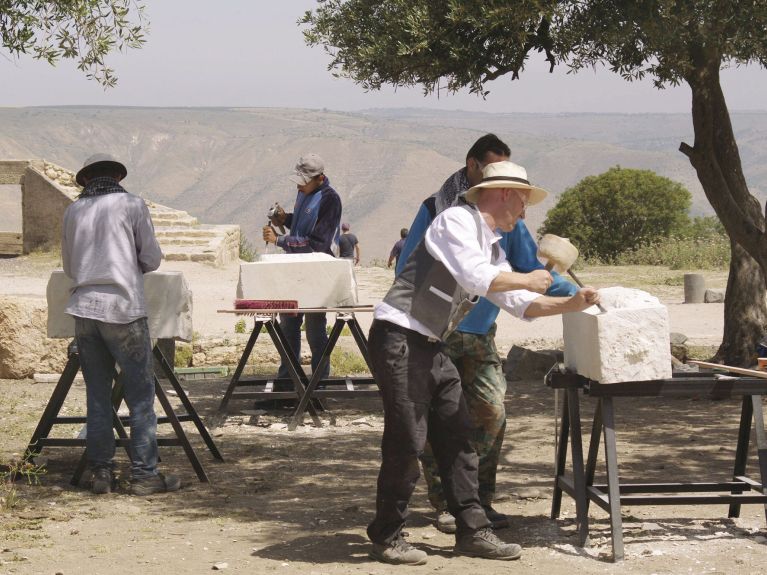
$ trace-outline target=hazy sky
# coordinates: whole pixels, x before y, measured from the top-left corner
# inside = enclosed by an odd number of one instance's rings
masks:
[[[314,0],[220,0],[216,2],[197,0],[147,1],[151,27],[146,47],[109,58],[119,77],[118,87],[106,91],[79,72],[71,61],[61,62],[56,68],[29,58],[13,59],[0,50],[0,106],[74,105],[291,107],[354,110],[379,107],[422,107],[497,112],[690,112],[690,94],[686,87],[656,91],[649,82],[629,83],[606,70],[588,71],[567,75],[563,68],[550,75],[544,62],[531,62],[519,81],[502,78],[489,85],[491,93],[485,101],[469,93],[424,97],[420,89],[395,89],[390,87],[367,93],[350,81],[333,78],[326,68],[330,59],[321,48],[308,48],[296,23],[305,10],[315,7]],[[730,110],[766,110],[767,71],[756,68],[723,71],[723,83]]]

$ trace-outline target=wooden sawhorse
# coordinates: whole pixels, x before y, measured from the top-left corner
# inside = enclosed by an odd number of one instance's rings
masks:
[[[358,312],[373,312],[373,306],[360,306],[348,308],[312,308],[261,310],[219,310],[220,313],[231,313],[255,316],[255,325],[218,409],[219,417],[226,417],[229,402],[234,399],[273,399],[298,398],[298,404],[287,427],[292,431],[303,421],[304,413],[308,410],[316,426],[322,426],[317,412],[324,409],[320,399],[329,397],[340,398],[367,396],[378,396],[379,392],[373,377],[335,377],[320,379],[320,375],[328,363],[344,327],[348,327],[372,375],[367,340],[354,314]],[[334,313],[338,314],[317,368],[309,379],[302,367],[300,361],[290,347],[280,327],[276,314],[281,313]],[[289,372],[290,379],[241,377],[262,328],[266,329]],[[290,382],[293,386],[293,391],[273,391],[275,384]],[[238,391],[238,387],[263,387],[256,391]],[[324,385],[324,389],[317,388]]]
[[[185,409],[185,414],[176,414],[166,394],[155,375],[155,393],[166,415],[157,418],[158,424],[170,423],[175,433],[176,438],[158,438],[158,446],[182,446],[200,481],[209,482],[208,477],[180,422],[192,421],[212,454],[218,461],[224,461],[222,456],[170,366],[158,346],[154,346],[153,354]],[[48,436],[55,424],[85,424],[88,419],[84,416],[58,416],[76,375],[80,368],[79,356],[73,340],[69,347],[67,363],[58,381],[24,454],[24,458],[31,458],[39,454],[44,447],[57,447],[86,446],[86,440],[82,438],[53,438]],[[115,384],[113,388],[112,399],[114,428],[117,433],[116,445],[127,449],[130,441],[125,430],[129,417],[119,416],[117,412],[123,400],[122,385],[115,371]],[[71,481],[72,485],[78,485],[87,465],[87,453],[83,452]]]
[[[767,479],[767,445],[761,396],[767,393],[767,380],[743,377],[718,379],[713,376],[699,373],[683,373],[669,379],[601,384],[572,373],[552,370],[545,380],[552,388],[565,390],[556,461],[555,481],[551,518],[556,519],[559,515],[563,491],[575,499],[578,545],[585,546],[588,541],[588,509],[591,501],[610,514],[613,562],[624,559],[621,505],[720,505],[729,503],[729,517],[739,517],[741,504],[763,504],[767,516],[767,497],[764,486]],[[616,442],[614,397],[690,397],[707,396],[719,399],[741,396],[742,404],[732,482],[714,482],[620,483]],[[598,400],[593,421],[588,456],[584,467],[578,393],[580,389]],[[755,425],[759,481],[746,476],[752,419]],[[593,484],[601,436],[603,435],[607,484]],[[572,479],[565,475],[568,442],[572,453]]]

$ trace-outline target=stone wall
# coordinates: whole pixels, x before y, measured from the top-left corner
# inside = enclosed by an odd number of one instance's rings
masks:
[[[15,185],[22,184],[24,174],[31,161],[29,160],[4,160],[0,162],[0,184],[10,184]]]
[[[29,165],[25,173],[22,188],[23,240],[23,250],[25,254],[37,250],[49,250],[60,246],[62,218],[65,210],[72,202],[78,193],[77,188],[62,185],[58,180],[68,171],[48,164],[36,163]],[[72,181],[68,178],[67,183]]]
[[[58,249],[60,245],[62,218],[65,210],[77,197],[80,191],[74,180],[75,172],[43,160],[0,160],[0,185],[21,186],[21,211],[22,253],[27,254],[33,251],[46,251]],[[236,225],[199,225],[198,221],[185,212],[148,202],[155,225],[159,240],[167,260],[185,260],[205,262],[220,266],[239,259],[240,228]],[[17,254],[16,237],[0,238],[0,249],[7,244],[11,246],[7,251],[0,253]],[[207,240],[196,237],[202,228]]]
[[[12,296],[0,296],[0,351],[0,379],[19,379],[32,377],[33,373],[57,373],[62,371],[67,360],[66,351],[68,340],[62,339],[50,339],[46,337],[47,321],[47,308],[45,302],[37,299]]]
[[[241,234],[240,226],[236,225],[232,225],[228,226],[221,226],[225,231],[226,234],[221,251],[221,260],[217,265],[223,265],[235,261],[239,261],[239,250]]]

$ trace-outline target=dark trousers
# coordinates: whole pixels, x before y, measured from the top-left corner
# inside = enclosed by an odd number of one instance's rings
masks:
[[[462,393],[459,375],[455,367],[444,353],[440,342],[430,342],[425,336],[385,321],[375,320],[372,325],[369,336],[369,346],[374,374],[382,395],[384,410],[384,429],[381,447],[382,461],[377,484],[376,515],[366,532],[374,543],[387,544],[398,537],[408,514],[408,503],[419,477],[419,459],[428,437],[438,464],[449,511],[456,517],[457,537],[490,525],[479,501],[477,473],[478,459],[469,442],[471,423]]]
[[[306,314],[280,314],[280,326],[290,347],[297,357],[300,364],[301,356],[301,330],[302,322],[305,326],[306,335],[312,354],[311,360],[312,374],[317,370],[319,362],[328,343],[327,326],[327,316],[323,313],[310,313]],[[286,363],[282,362],[279,367],[277,378],[290,378]],[[289,384],[279,384],[275,387],[275,391],[293,391],[293,386]],[[329,376],[330,366],[329,361],[322,373],[321,379],[325,379]]]

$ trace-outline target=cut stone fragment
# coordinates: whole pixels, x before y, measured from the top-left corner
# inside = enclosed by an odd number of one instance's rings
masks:
[[[704,303],[724,303],[725,299],[725,290],[719,289],[706,289],[704,296]]]
[[[602,314],[595,306],[583,311],[563,314],[564,361],[567,368],[585,377],[603,383],[614,383],[628,381],[641,381],[670,378],[672,374],[668,310],[653,296],[641,290],[618,287],[600,289],[601,302],[608,312]]]
[[[258,262],[240,264],[240,274],[236,297],[240,299],[259,300],[297,300],[300,308],[329,307],[339,307],[355,305],[358,301],[356,284],[351,260],[335,258],[322,252],[308,254],[263,254]]]

